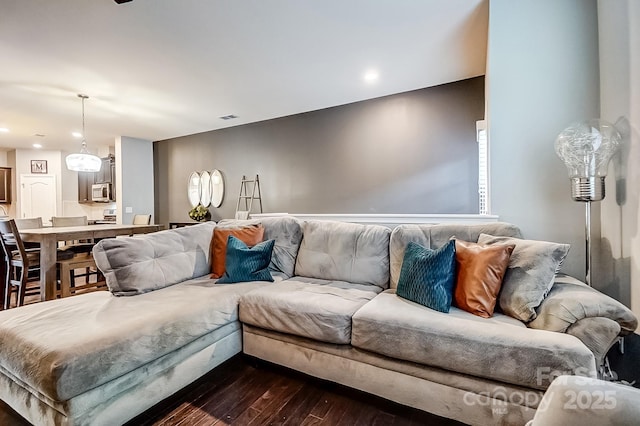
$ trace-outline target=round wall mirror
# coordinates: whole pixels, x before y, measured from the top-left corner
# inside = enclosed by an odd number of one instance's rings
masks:
[[[196,207],[200,203],[201,195],[201,184],[200,173],[193,171],[189,177],[187,193],[189,202],[192,207]]]
[[[218,208],[222,203],[224,195],[224,180],[220,170],[214,169],[211,174],[211,206]]]
[[[200,186],[201,190],[200,195],[200,204],[205,207],[209,207],[211,203],[211,195],[212,191],[211,182],[211,176],[208,171],[204,171],[200,173]]]

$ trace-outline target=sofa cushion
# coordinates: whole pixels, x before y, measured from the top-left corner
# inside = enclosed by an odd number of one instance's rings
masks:
[[[448,312],[451,306],[456,276],[455,241],[451,240],[437,250],[428,249],[410,241],[406,250],[397,289],[398,296],[402,297],[441,312]]]
[[[488,318],[492,316],[495,308],[497,299],[514,245],[501,245],[487,246],[455,239],[456,248],[457,278],[455,289],[455,303],[457,307],[480,317]]]
[[[486,233],[494,235],[500,235],[521,238],[520,230],[514,225],[507,223],[495,222],[493,223],[468,225],[458,224],[441,224],[437,225],[427,224],[422,225],[412,224],[403,224],[396,227],[392,233],[389,246],[390,252],[390,283],[391,287],[396,289],[406,246],[412,241],[425,247],[435,249],[448,242],[451,237],[471,242],[477,242],[478,238],[481,233]]]
[[[238,319],[237,305],[241,294],[267,284],[261,282],[220,285],[206,276],[133,297],[116,297],[107,292],[95,292],[0,312],[0,366],[37,391],[56,401],[64,401],[134,370]]]
[[[226,253],[225,270],[225,274],[216,282],[221,283],[235,283],[240,282],[263,281],[273,282],[273,278],[268,269],[275,240],[270,240],[259,243],[252,247],[248,247],[244,242],[232,236],[229,236]]]
[[[544,390],[549,385],[549,374],[553,372],[569,372],[573,374],[595,377],[597,373],[594,356],[589,349],[576,338],[570,335],[526,328],[520,321],[498,313],[491,318],[485,319],[453,307],[448,314],[438,312],[398,297],[391,289],[378,295],[354,314],[352,324],[352,346],[395,358],[498,381]]]
[[[245,243],[247,246],[251,247],[263,241],[264,229],[261,225],[248,225],[246,226],[233,227],[217,226],[214,230],[210,248],[211,256],[211,278],[220,278],[224,275],[226,268],[227,243],[230,236],[234,237]]]
[[[303,224],[303,237],[296,263],[295,270],[295,275],[329,280],[344,281],[353,283],[374,285],[384,289],[388,287],[389,277],[389,245],[390,229],[382,226],[328,221],[308,221]]]
[[[285,278],[291,278],[294,274],[295,263],[302,238],[302,228],[299,220],[290,216],[281,216],[283,217],[262,218],[258,220],[251,220],[247,221],[231,219],[227,219],[221,220],[217,225],[221,227],[236,226],[248,223],[253,224],[261,224],[264,229],[264,240],[274,239],[275,243],[269,268],[272,273],[281,274]]]
[[[330,343],[349,344],[351,336],[351,316],[363,305],[382,290],[377,286],[361,285],[339,281],[325,280],[303,277],[294,278],[261,288],[246,294],[240,299],[240,318],[241,322],[276,331],[296,335]]]
[[[504,277],[499,299],[500,306],[504,313],[526,322],[535,319],[537,314],[535,309],[539,306],[553,285],[555,275],[568,253],[570,245],[543,241],[527,240],[481,234],[478,240],[479,243],[488,245],[501,244],[515,245]]]
[[[97,266],[105,277],[107,286],[112,293],[118,296],[129,296],[148,292],[172,285],[193,278],[202,276],[210,271],[209,252],[210,243],[215,224],[211,222],[131,237],[108,238],[100,241],[93,247],[93,256]]]

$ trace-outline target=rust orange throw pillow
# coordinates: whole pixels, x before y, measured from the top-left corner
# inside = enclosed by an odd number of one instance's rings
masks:
[[[464,310],[481,317],[488,318],[492,316],[495,308],[497,297],[501,287],[503,278],[515,245],[495,245],[487,246],[474,243],[456,240],[456,259],[458,275],[454,295],[455,305]]]
[[[210,251],[212,270],[211,278],[216,279],[221,278],[225,271],[225,265],[227,242],[230,235],[234,236],[243,242],[250,248],[263,241],[264,229],[262,225],[252,225],[239,228],[215,228],[212,236]]]

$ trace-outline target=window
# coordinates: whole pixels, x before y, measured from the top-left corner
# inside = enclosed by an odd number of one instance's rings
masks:
[[[478,155],[479,163],[478,174],[479,172],[478,181],[479,205],[479,212],[481,215],[485,215],[489,214],[488,193],[488,144],[486,126],[486,120],[481,120],[476,122],[476,126],[478,147]]]

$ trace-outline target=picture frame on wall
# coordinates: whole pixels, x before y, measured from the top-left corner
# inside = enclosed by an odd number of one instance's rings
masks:
[[[47,165],[47,161],[45,160],[31,160],[31,173],[34,174],[47,174],[48,172]]]

